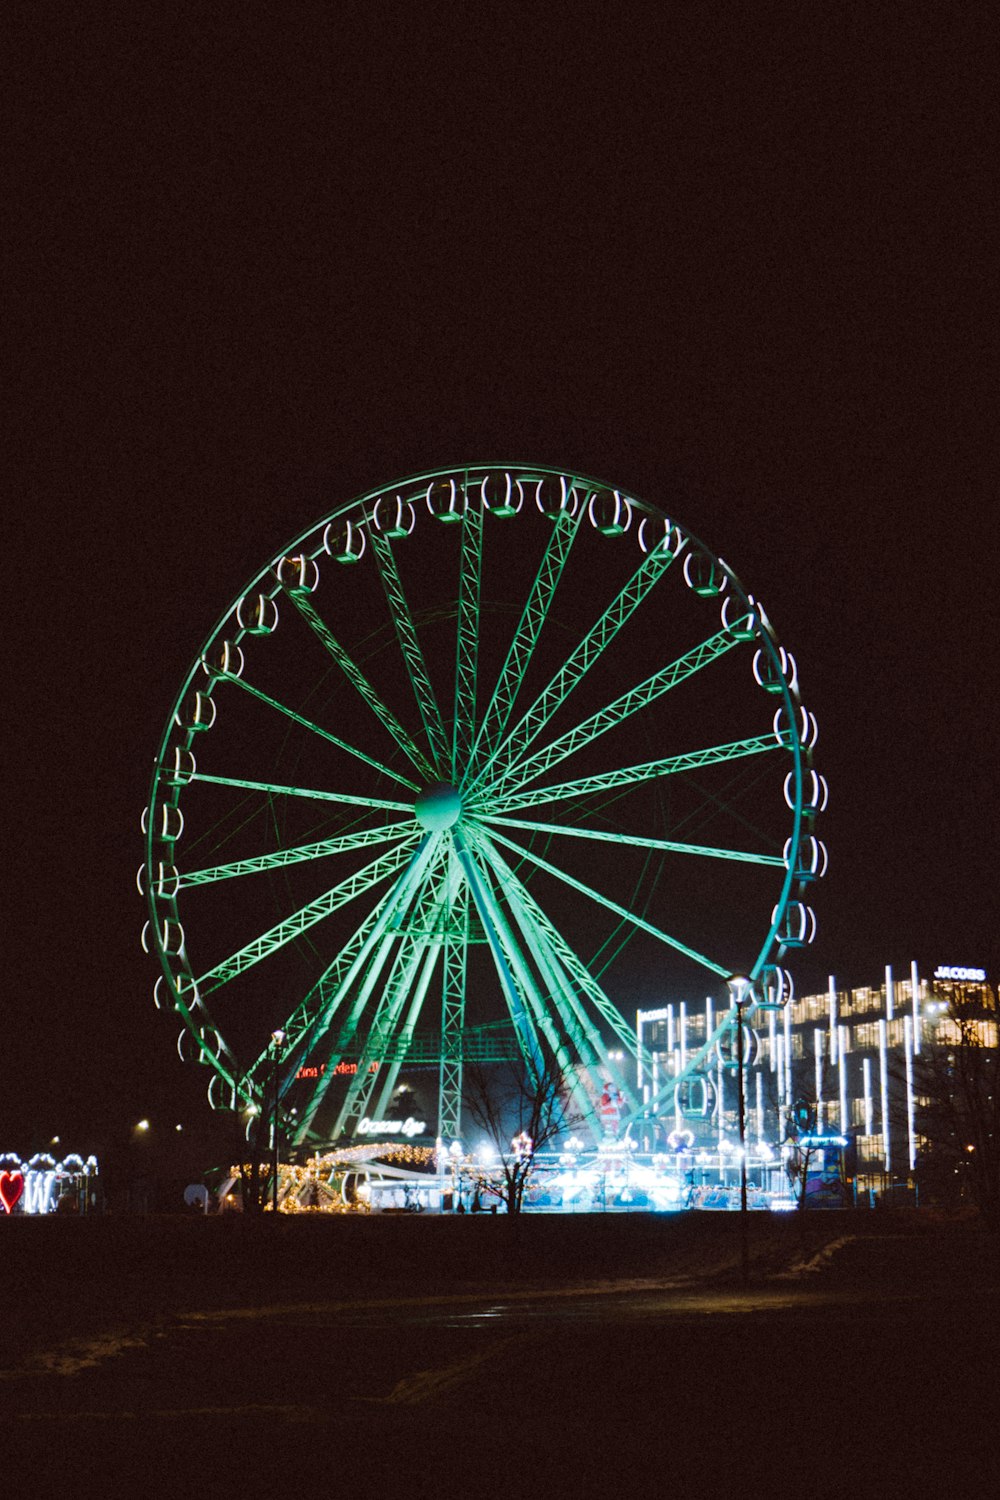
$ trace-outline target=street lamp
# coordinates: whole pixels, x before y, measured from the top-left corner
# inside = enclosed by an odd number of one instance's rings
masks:
[[[730,993],[731,1004],[736,1008],[737,1026],[738,1127],[740,1160],[740,1223],[741,1279],[745,1286],[749,1280],[748,1212],[746,1149],[746,1123],[744,1065],[744,1037],[743,1014],[745,1009],[750,1009],[754,1003],[751,978],[742,974],[733,974],[726,980]]]
[[[463,1156],[463,1149],[460,1141],[454,1140],[448,1149],[450,1159],[452,1178],[452,1204],[453,1212],[461,1212],[461,1167]]]
[[[279,1151],[278,1128],[280,1048],[285,1039],[285,1031],[277,1028],[271,1033],[272,1049],[272,1200],[274,1214],[278,1212],[278,1183]]]

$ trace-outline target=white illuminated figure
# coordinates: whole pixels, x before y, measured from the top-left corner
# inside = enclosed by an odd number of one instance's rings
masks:
[[[13,1153],[5,1153],[0,1156],[0,1211],[5,1217],[18,1213],[37,1215],[56,1211],[60,1200],[60,1186],[68,1180],[78,1192],[82,1181],[98,1175],[98,1164],[92,1155],[85,1160],[74,1153],[57,1163],[49,1154],[37,1154],[26,1162]]]

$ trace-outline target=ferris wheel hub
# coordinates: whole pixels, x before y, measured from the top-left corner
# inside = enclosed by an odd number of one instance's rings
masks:
[[[419,795],[414,804],[414,814],[420,824],[429,831],[442,831],[455,825],[461,816],[462,802],[460,794],[456,788],[446,781],[432,785]]]

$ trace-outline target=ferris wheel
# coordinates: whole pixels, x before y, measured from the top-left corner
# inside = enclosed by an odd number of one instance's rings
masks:
[[[816,720],[801,704],[796,664],[729,566],[663,510],[592,478],[541,467],[488,464],[418,474],[342,504],[270,559],[223,614],[194,660],[168,717],[142,822],[146,851],[138,882],[149,906],[143,945],[160,960],[155,1003],[181,1017],[180,1054],[206,1067],[214,1107],[258,1109],[275,1088],[297,1143],[342,1139],[389,1115],[402,1068],[435,1069],[439,1137],[460,1134],[463,1066],[503,1055],[557,1067],[580,1110],[596,1123],[600,1091],[612,1081],[630,1114],[637,1114],[635,1011],[666,993],[716,992],[734,970],[750,975],[758,1004],[779,1007],[791,992],[785,957],[816,932],[807,892],[827,860],[814,829],[827,789],[812,764]],[[731,1023],[723,1011],[717,1030],[645,1107],[663,1106]]]

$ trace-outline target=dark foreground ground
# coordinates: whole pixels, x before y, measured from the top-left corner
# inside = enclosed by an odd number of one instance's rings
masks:
[[[501,1218],[390,1217],[366,1219],[8,1221],[0,1225],[6,1294],[0,1358],[4,1490],[11,1494],[510,1495],[985,1496],[998,1484],[997,1241],[973,1225],[902,1216],[814,1214],[805,1221],[752,1216],[752,1284],[740,1283],[736,1215],[676,1217],[529,1217],[519,1227]]]

